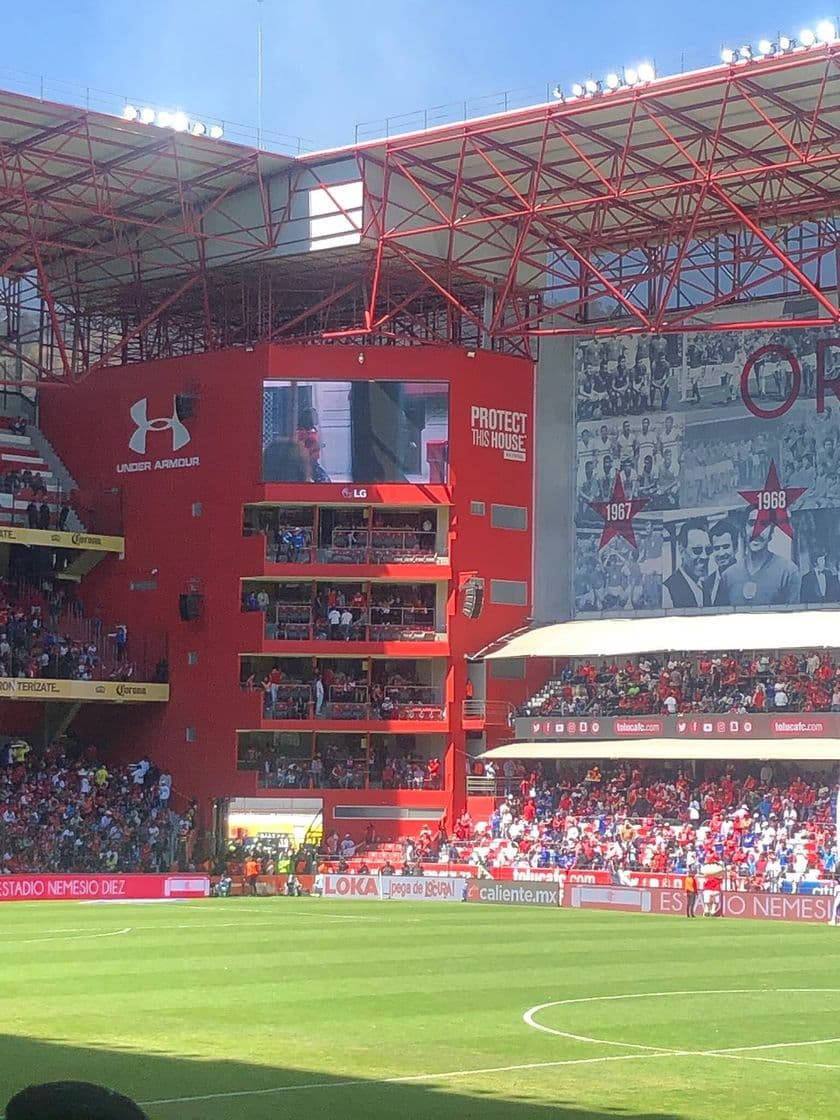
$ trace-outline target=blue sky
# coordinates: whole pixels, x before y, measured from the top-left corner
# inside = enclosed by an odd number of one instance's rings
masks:
[[[265,76],[263,122],[266,129],[306,137],[312,146],[324,147],[353,142],[354,124],[504,90],[560,81],[566,88],[576,80],[653,57],[661,74],[715,63],[722,43],[754,42],[781,29],[791,34],[834,14],[815,0],[698,0],[684,5],[675,0],[316,0],[263,0]],[[16,85],[9,72],[41,73],[51,80],[115,91],[128,97],[250,124],[257,121],[256,66],[257,0],[1,0],[0,86]],[[64,99],[75,100],[69,88]]]

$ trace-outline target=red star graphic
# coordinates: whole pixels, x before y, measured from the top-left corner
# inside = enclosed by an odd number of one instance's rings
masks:
[[[588,503],[605,521],[599,545],[599,550],[604,548],[614,537],[622,537],[634,548],[638,547],[632,522],[634,517],[649,503],[650,499],[646,498],[627,500],[620,474],[615,477],[611,498],[607,501],[592,501]]]
[[[756,538],[770,525],[777,527],[792,539],[794,534],[789,515],[791,506],[806,492],[806,487],[781,487],[775,461],[771,461],[764,487],[759,490],[739,491],[740,495],[753,507],[758,511],[753,530],[752,539]]]

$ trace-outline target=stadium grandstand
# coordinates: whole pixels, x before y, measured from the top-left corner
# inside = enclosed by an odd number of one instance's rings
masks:
[[[681,868],[690,854],[758,837],[751,851],[830,874],[840,690],[836,624],[840,603],[840,395],[837,287],[837,41],[809,43],[776,42],[703,71],[663,78],[649,66],[557,93],[550,102],[313,154],[281,155],[233,143],[223,133],[126,105],[115,116],[8,91],[0,95],[0,150],[14,153],[0,210],[0,575],[0,708],[9,766],[20,741],[37,758],[126,768],[143,758],[172,778],[173,797],[195,817],[186,869],[216,867],[228,844],[304,849],[338,835],[369,849],[436,836],[448,862],[453,842],[472,845],[484,866],[569,867],[569,860]]]
[[[840,38],[829,24],[724,52],[721,65],[669,76],[644,63],[504,111],[374,136],[332,151],[279,153],[218,124],[122,101],[107,112],[0,89],[0,903],[7,923],[0,1099],[7,1120],[83,1115],[216,1120],[309,1117],[690,1120],[729,1116],[827,1119],[836,1115],[840,986],[834,981],[840,874]]]

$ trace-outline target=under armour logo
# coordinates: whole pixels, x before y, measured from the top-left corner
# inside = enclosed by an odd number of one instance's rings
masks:
[[[137,454],[146,454],[147,434],[151,432],[170,430],[172,434],[172,451],[175,452],[190,442],[191,435],[177,413],[177,398],[173,396],[172,416],[149,419],[147,415],[148,403],[147,397],[136,401],[130,408],[130,416],[137,427],[129,442],[129,448]]]

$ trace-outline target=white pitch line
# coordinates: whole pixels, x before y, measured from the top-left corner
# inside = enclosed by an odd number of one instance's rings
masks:
[[[324,1082],[313,1082],[262,1089],[242,1090],[218,1093],[137,1102],[143,1107],[177,1104],[262,1095],[268,1095],[300,1091],[420,1082],[431,1082],[462,1077],[560,1067],[624,1061],[658,1057],[671,1057],[680,1052],[664,1051],[656,1054],[614,1055],[531,1063],[494,1067],[373,1079],[361,1077],[351,1080]]]
[[[104,933],[92,933],[80,934],[76,936],[64,937],[54,937],[36,938],[8,941],[4,939],[3,945],[11,945],[30,944],[34,943],[38,944],[54,942],[65,942],[82,940],[87,939],[100,939],[113,937],[129,933],[133,927],[126,927],[115,931]]]
[[[779,989],[739,989],[683,990],[643,993],[632,993],[604,996],[594,996],[548,1002],[534,1007],[525,1012],[522,1017],[526,1025],[548,1034],[579,1042],[625,1049],[635,1048],[640,1056],[661,1054],[665,1048],[638,1043],[616,1041],[575,1034],[538,1023],[535,1017],[539,1012],[549,1008],[592,1003],[603,1003],[626,1000],[665,998],[671,996],[752,994],[837,994],[840,990],[836,988],[783,988]],[[756,1052],[809,1046],[830,1045],[840,1042],[840,1038],[830,1038],[714,1049],[670,1051],[671,1056],[714,1057],[835,1070],[840,1066],[821,1063],[808,1063],[779,1058],[759,1057]]]
[[[138,1103],[143,1107],[149,1107],[255,1096],[263,1096],[302,1091],[359,1087],[364,1086],[430,1082],[482,1075],[652,1059],[680,1057],[717,1057],[817,1069],[838,1070],[840,1066],[817,1063],[799,1062],[724,1052],[662,1049],[639,1053],[568,1059],[512,1065],[374,1079],[360,1079],[326,1082],[322,1081],[260,1089],[245,1090],[143,1101]]]
[[[705,1052],[720,1055],[736,1055],[745,1052],[794,1048],[808,1046],[827,1045],[840,1043],[840,1038],[830,1038],[826,1039],[766,1044],[710,1050]]]
[[[695,1056],[706,1057],[720,1057],[720,1058],[788,1066],[797,1068],[810,1069],[840,1070],[840,1065],[821,1063],[793,1061],[788,1059],[780,1059],[742,1054],[708,1051],[699,1053]],[[811,1045],[820,1044],[816,1042]]]

